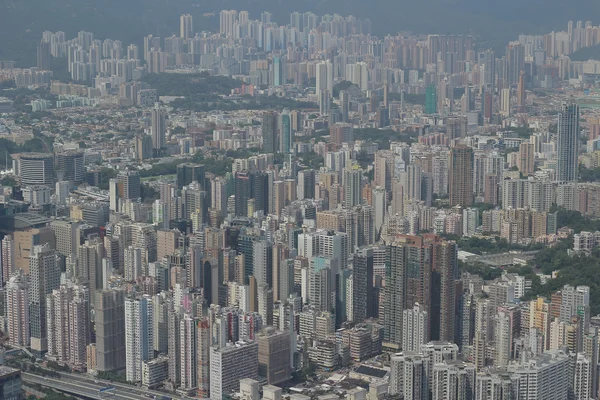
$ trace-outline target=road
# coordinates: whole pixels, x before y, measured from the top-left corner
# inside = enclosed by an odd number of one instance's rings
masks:
[[[153,396],[167,396],[173,399],[179,399],[171,395],[156,391],[148,390],[130,385],[95,379],[82,375],[70,374],[61,372],[61,378],[44,377],[28,373],[23,373],[22,378],[25,383],[36,383],[51,388],[81,396],[95,399],[112,398],[118,400],[147,400]],[[111,395],[102,396],[99,390],[110,386],[115,387],[114,397]]]

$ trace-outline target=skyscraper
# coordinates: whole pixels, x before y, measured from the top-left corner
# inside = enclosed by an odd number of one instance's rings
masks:
[[[141,186],[139,173],[136,171],[121,171],[117,176],[117,186],[120,197],[126,200],[138,200],[141,196],[140,192],[141,190]]]
[[[6,319],[8,339],[8,343],[13,346],[20,347],[28,347],[30,343],[30,329],[29,306],[29,285],[26,277],[20,269],[11,277],[6,286]]]
[[[286,70],[285,63],[283,57],[273,57],[273,61],[272,65],[273,69],[273,86],[283,86],[286,82],[286,73],[285,75]]]
[[[474,157],[473,148],[460,144],[450,149],[449,164],[449,202],[451,206],[459,205],[463,207],[469,207],[473,202],[473,171]]]
[[[159,154],[161,149],[165,147],[165,138],[166,132],[165,113],[157,102],[151,112],[151,127],[152,145],[155,156]]]
[[[123,259],[124,265],[123,272],[123,276],[125,280],[129,282],[133,282],[137,280],[142,274],[142,250],[139,248],[134,248],[133,246],[129,246],[128,248],[124,250]]]
[[[47,327],[46,304],[46,298],[53,290],[58,288],[60,284],[60,277],[59,256],[57,252],[51,249],[49,245],[45,244],[46,245],[34,246],[29,257],[30,273],[29,309],[31,340],[31,350],[40,354],[44,354],[47,349]]]
[[[519,151],[518,166],[519,170],[525,175],[532,175],[535,170],[535,156],[534,145],[531,143],[521,143],[519,147]]]
[[[434,254],[434,262],[432,278],[431,297],[430,334],[432,340],[437,340],[454,342],[456,317],[455,308],[455,288],[458,277],[458,263],[457,258],[458,250],[456,242],[447,240],[440,240],[436,237],[433,242]]]
[[[85,370],[87,363],[87,346],[89,342],[89,308],[86,293],[83,287],[76,287],[63,285],[47,296],[48,345],[48,352],[46,357],[68,365],[72,368],[78,370]]]
[[[13,168],[22,186],[33,185],[39,185],[52,186],[55,181],[54,156],[50,153],[23,153],[13,155]]]
[[[262,149],[264,153],[277,153],[279,149],[278,126],[278,117],[277,113],[273,112],[267,112],[262,115],[262,136],[263,138]]]
[[[329,61],[319,62],[316,66],[316,93],[318,94],[322,92],[323,90],[327,90],[330,95],[333,93],[333,64]]]
[[[151,297],[146,295],[136,298],[129,298],[125,300],[125,340],[126,362],[126,379],[131,382],[139,382],[142,378],[142,362],[151,360],[154,356],[153,345],[153,303]]]
[[[124,291],[116,289],[117,290],[103,290],[95,292],[95,317],[96,349],[97,371],[110,371],[122,369],[126,366],[125,335],[125,295]]]
[[[485,87],[492,91],[493,91],[495,86],[496,64],[495,52],[490,49],[480,54],[480,61],[483,66],[484,70],[483,76],[483,83]]]
[[[80,151],[62,151],[64,152],[57,153],[55,157],[55,169],[60,181],[68,181],[73,184],[78,184],[82,182],[85,174],[84,163],[84,154]]]
[[[526,103],[525,80],[525,73],[524,71],[520,71],[517,90],[518,113],[523,113],[527,111],[526,108]]]
[[[575,369],[573,389],[574,398],[579,399],[586,399],[593,398],[592,391],[593,386],[592,383],[594,379],[593,373],[592,358],[579,352],[575,357]]]
[[[428,386],[429,386],[428,377],[428,372],[432,366],[429,359],[425,356],[419,353],[411,352],[405,352],[391,357],[390,381],[389,389],[389,393],[393,395],[401,395],[403,399],[422,400],[429,399]]]
[[[374,317],[373,276],[373,249],[365,248],[367,249],[361,249],[358,253],[354,255],[353,262],[352,282],[353,302],[352,313],[353,321],[357,323],[363,322],[365,319]]]
[[[534,358],[521,363],[511,364],[507,367],[508,372],[519,379],[518,392],[518,398],[537,400],[548,399],[562,399],[569,398],[568,394],[570,385],[569,383],[573,378],[572,359],[560,349],[543,353]]]
[[[297,196],[299,200],[307,199],[311,199],[315,198],[315,170],[307,169],[298,172],[298,183]]]
[[[135,137],[135,154],[137,159],[141,161],[148,159],[152,157],[152,139],[150,135],[142,134]]]
[[[337,123],[332,125],[331,125],[329,129],[330,137],[329,141],[333,146],[336,151],[341,147],[343,143],[352,142],[354,138],[353,128],[351,124],[345,123]]]
[[[104,248],[102,240],[99,237],[94,239],[88,240],[78,248],[79,276],[89,282],[90,289],[93,293],[97,289],[102,289],[103,280],[101,264],[102,266],[102,258],[104,258]]]
[[[435,84],[432,84],[426,87],[426,93],[425,114],[435,114],[437,111],[437,92]]]
[[[185,40],[190,39],[193,35],[193,19],[192,15],[188,14],[184,14],[180,16],[180,37]]]
[[[233,35],[234,30],[234,26],[238,18],[238,14],[236,10],[222,10],[220,13],[220,33],[227,37]]]
[[[258,344],[254,342],[240,342],[235,344],[229,344],[224,347],[213,346],[210,350],[210,397],[216,399],[222,399],[226,395],[239,390],[239,383],[242,378],[258,379]]]
[[[567,323],[571,322],[572,317],[577,316],[581,317],[584,329],[586,332],[589,325],[590,311],[590,287],[581,285],[576,287],[570,285],[566,285],[561,289],[560,313],[559,318],[561,322]]]
[[[272,245],[269,241],[263,240],[260,240],[253,242],[253,274],[259,287],[264,286],[270,286],[272,283],[272,272],[273,258]],[[267,316],[263,314],[263,319],[267,319]]]
[[[386,243],[386,271],[385,304],[384,308],[385,316],[385,341],[401,345],[403,338],[403,311],[410,306],[418,303],[427,314],[429,319],[428,326],[429,337],[424,340],[454,340],[454,327],[455,311],[454,288],[457,271],[457,264],[456,257],[457,251],[455,242],[442,239],[438,236],[430,234],[420,236],[396,235],[391,243]]]
[[[427,312],[419,304],[415,304],[412,309],[407,309],[403,311],[403,327],[402,350],[405,351],[409,351],[420,352],[421,346],[427,342],[429,337],[429,317]]]
[[[465,363],[461,361],[444,361],[446,362],[434,363],[432,370],[432,382],[431,387],[432,393],[431,400],[440,400],[444,399],[448,400],[469,399],[474,397],[475,390],[476,374],[475,369],[473,364]],[[482,397],[489,399],[495,399],[499,397]]]
[[[276,385],[280,383],[288,381],[291,377],[290,342],[291,344],[290,335],[293,334],[289,330],[283,331],[278,331],[271,327],[266,327],[262,332],[257,335],[258,349],[258,354],[259,374],[267,379],[268,384]]]
[[[402,314],[405,307],[406,268],[405,266],[407,255],[406,256],[407,249],[403,244],[394,242],[386,245],[386,278],[384,314],[384,338],[386,342],[402,345]]]
[[[116,212],[120,211],[119,206],[119,198],[120,200],[119,191],[119,181],[116,179],[110,179],[109,182],[109,205],[110,211],[112,211]]]
[[[291,153],[293,145],[294,145],[291,116],[290,111],[285,108],[279,117],[279,130],[280,134],[279,141],[279,151],[282,153]]]
[[[557,139],[557,148],[556,181],[578,181],[578,175],[579,136],[579,105],[572,103],[564,103],[558,116]]]
[[[339,94],[340,107],[342,115],[342,122],[348,122],[349,118],[349,95],[347,91],[342,90]]]
[[[179,190],[186,186],[195,181],[204,189],[205,183],[205,166],[201,164],[184,163],[177,166],[177,186]]]
[[[6,235],[3,239],[0,245],[0,265],[2,277],[0,284],[5,285],[10,279],[12,275],[15,270],[15,266],[14,241],[12,235]]]
[[[362,171],[358,165],[352,165],[344,170],[344,189],[345,187],[344,206],[347,208],[351,208],[355,206],[360,205],[362,201],[361,196]]]
[[[197,369],[198,365],[197,358],[197,347],[198,343],[197,330],[197,320],[193,318],[190,314],[185,314],[180,323],[180,345],[181,377],[181,388],[184,390],[189,391],[197,388],[197,384],[198,374]]]
[[[525,47],[519,41],[509,43],[506,49],[506,57],[508,69],[508,84],[513,85],[518,83],[521,71],[523,71],[525,67]]]
[[[197,351],[198,395],[204,398],[208,398],[210,389],[210,347],[211,343],[210,330],[210,325],[209,320],[206,318],[198,321],[197,324],[197,338],[198,342],[197,347]]]
[[[42,40],[37,44],[37,68],[40,70],[50,70],[50,59],[51,55],[50,50],[50,42]]]

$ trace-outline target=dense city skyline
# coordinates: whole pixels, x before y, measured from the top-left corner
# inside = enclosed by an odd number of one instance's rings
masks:
[[[473,33],[373,35],[375,20],[347,15],[292,12],[285,23],[273,13],[228,9],[218,12],[218,27],[210,33],[189,10],[179,16],[177,32],[162,37],[154,33],[126,43],[117,37],[98,40],[95,32],[44,31],[36,40],[35,67],[0,58],[0,143],[6,163],[0,170],[0,326],[4,355],[0,372],[4,393],[19,399],[27,394],[95,398],[330,399],[586,400],[599,398],[600,246],[600,61],[575,61],[573,54],[600,45],[600,27],[589,21],[564,21],[566,30],[514,37],[499,52]]]

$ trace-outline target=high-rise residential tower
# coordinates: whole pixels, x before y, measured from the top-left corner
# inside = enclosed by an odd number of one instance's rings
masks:
[[[180,37],[185,40],[190,39],[193,35],[193,19],[192,15],[188,14],[184,14],[180,16]]]
[[[60,286],[60,275],[59,256],[57,252],[51,249],[49,244],[33,246],[29,259],[30,273],[29,309],[31,340],[31,350],[43,355],[47,349],[47,330],[46,299],[47,295]]]
[[[568,103],[563,105],[558,117],[557,138],[557,146],[556,181],[578,181],[578,175],[579,136],[579,105],[572,103]]]
[[[278,152],[279,148],[278,121],[278,117],[277,113],[273,112],[267,112],[262,115],[262,121],[261,125],[262,129],[262,136],[263,138],[262,149],[264,153],[274,153]]]
[[[463,207],[469,207],[473,202],[473,173],[474,157],[473,148],[460,144],[450,149],[449,160],[448,180],[449,186],[449,201],[451,206],[459,205]]]
[[[163,147],[165,147],[166,124],[165,119],[165,114],[164,112],[157,102],[151,112],[151,131],[153,151],[158,154]]]
[[[95,319],[96,341],[96,349],[97,371],[111,371],[125,368],[125,358],[126,353],[125,348],[125,292],[121,290],[103,290],[95,292]]]
[[[30,329],[29,306],[29,285],[26,277],[20,269],[11,277],[6,286],[6,319],[8,342],[11,346],[22,347],[28,347],[30,343]]]
[[[139,382],[142,378],[142,362],[151,360],[154,356],[153,329],[153,303],[151,297],[146,295],[136,298],[129,298],[125,300],[125,340],[126,362],[126,379],[131,382]]]

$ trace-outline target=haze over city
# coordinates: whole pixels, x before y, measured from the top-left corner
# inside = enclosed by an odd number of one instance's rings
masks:
[[[0,370],[0,392],[9,400],[131,399],[349,400],[587,400],[599,398],[600,256],[600,32],[597,3],[585,1],[564,11],[564,4],[504,3],[309,2],[298,4],[232,1],[218,5],[160,0],[105,3],[33,0],[0,4]]]

